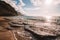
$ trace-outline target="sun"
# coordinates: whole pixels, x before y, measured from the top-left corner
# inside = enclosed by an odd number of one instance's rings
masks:
[[[50,5],[51,4],[53,0],[45,0],[45,5]]]

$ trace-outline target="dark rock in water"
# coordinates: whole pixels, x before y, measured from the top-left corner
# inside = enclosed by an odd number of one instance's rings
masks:
[[[7,3],[3,1],[0,1],[0,16],[14,16],[18,15],[18,14],[12,6],[11,6]]]

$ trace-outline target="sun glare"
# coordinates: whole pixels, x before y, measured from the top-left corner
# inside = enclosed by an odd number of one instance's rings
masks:
[[[45,3],[46,5],[50,5],[51,4],[53,0],[45,0]]]
[[[51,16],[46,16],[46,19],[49,23],[51,20],[50,21],[51,17]]]

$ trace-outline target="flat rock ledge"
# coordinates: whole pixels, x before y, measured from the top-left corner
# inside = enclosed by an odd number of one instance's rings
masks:
[[[26,18],[26,20],[17,16],[18,17],[0,17],[0,40],[56,40],[60,40],[60,34],[59,25],[55,26],[47,26],[39,25],[35,25],[35,23],[40,23],[35,20],[33,21],[34,20],[29,20],[29,22]],[[49,27],[53,27],[54,28],[49,28]],[[33,24],[34,24],[34,25],[33,26]],[[56,29],[56,27],[57,27],[57,28]],[[3,35],[4,35],[4,36],[3,37]],[[5,39],[3,39],[3,38],[4,38]]]

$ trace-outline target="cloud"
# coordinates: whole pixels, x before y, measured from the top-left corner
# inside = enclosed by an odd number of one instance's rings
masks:
[[[20,1],[20,5],[22,6],[26,6],[25,5],[22,0],[18,0]]]
[[[30,0],[33,5],[36,6],[40,6],[42,4],[41,0]]]
[[[29,11],[34,11],[35,9],[35,11],[40,9],[40,7],[31,7],[29,8],[24,8],[24,10]]]
[[[60,7],[58,8],[58,4],[60,4],[60,0],[54,0],[51,2],[51,4],[49,3],[49,5],[45,4],[47,0],[30,0],[31,2],[35,7],[28,8],[27,7],[23,9],[22,7],[25,6],[26,4],[24,4],[22,0],[19,0],[20,1],[20,3],[18,3],[18,5],[16,5],[16,1],[13,1],[13,0],[3,0],[12,6],[11,6],[15,8],[16,11],[21,12],[22,14],[24,14],[24,15],[28,15],[28,16],[47,16],[48,15],[48,16],[60,15],[60,12],[57,12],[60,11],[58,10]],[[24,10],[26,10],[24,11]],[[48,3],[48,2],[47,2]],[[58,8],[58,9],[57,9]],[[58,11],[57,10],[58,10]]]
[[[27,9],[26,7],[26,12],[27,12],[26,15],[29,15],[29,16],[60,16],[60,12],[58,12],[60,7],[58,6],[60,4],[60,0],[51,0],[51,1],[48,1],[48,0],[42,0],[42,1],[39,0],[31,0],[32,3],[33,3],[33,5],[35,5],[35,6],[40,7],[36,10],[32,8],[30,9],[30,8]],[[45,4],[46,2],[50,4]],[[39,2],[38,1],[39,1]],[[48,1],[48,2],[47,1]],[[41,2],[42,2],[42,3]],[[41,4],[40,4],[41,3]],[[59,8],[58,7],[59,7]],[[28,13],[29,13],[29,14]]]

